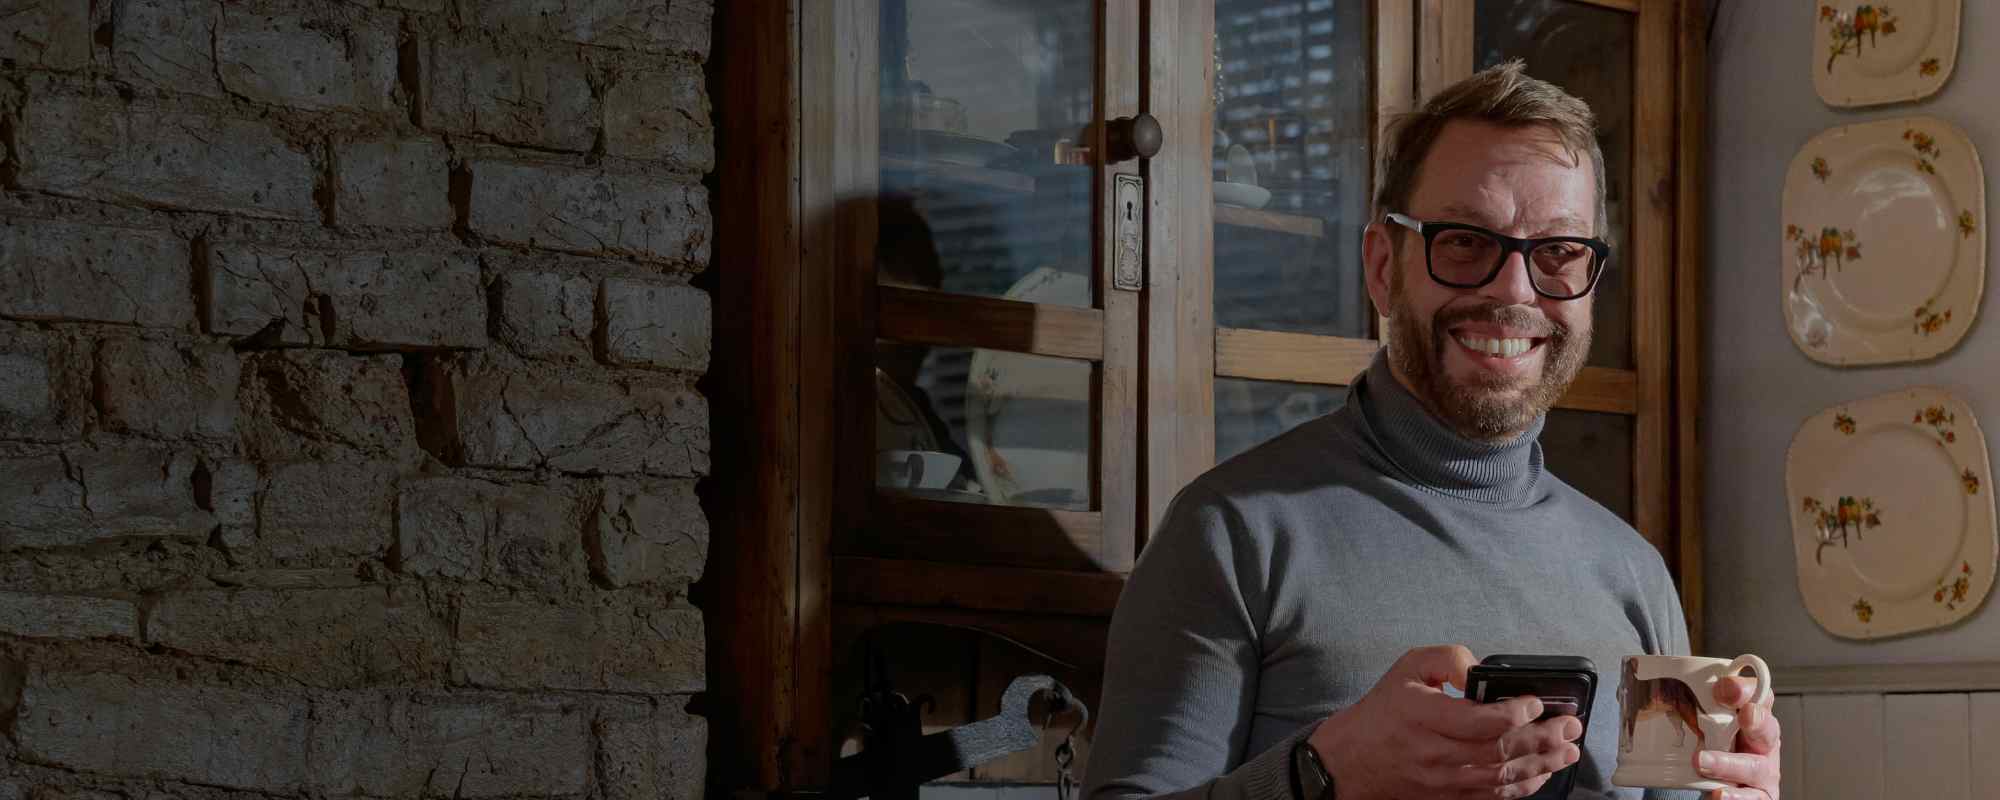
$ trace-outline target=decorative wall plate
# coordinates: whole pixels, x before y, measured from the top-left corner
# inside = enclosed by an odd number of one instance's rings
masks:
[[[1916,100],[1934,94],[1953,72],[1960,35],[1961,0],[1897,0],[1891,3],[1849,0],[1812,0],[1813,24],[1812,73],[1817,94],[1828,105],[1850,107]]]
[[[1781,293],[1787,328],[1798,347],[1817,361],[1841,366],[1929,359],[1949,350],[1963,338],[1978,310],[1986,272],[1986,215],[1983,170],[1976,151],[1960,128],[1929,116],[1848,125],[1828,130],[1809,140],[1793,158],[1783,191]]]
[[[1837,636],[1861,639],[1889,636],[1949,625],[1967,616],[1982,603],[1992,588],[2000,539],[1996,538],[1992,476],[1985,439],[1967,404],[1936,388],[1913,388],[1830,408],[1807,420],[1794,437],[1787,459],[1787,501],[1800,591],[1806,608],[1820,625]]]
[[[987,349],[975,349],[970,360],[966,401],[966,426],[968,445],[976,476],[992,503],[1079,509],[1090,508],[1093,372],[1092,362]],[[1092,289],[1086,276],[1043,265],[1017,281],[1006,293],[1007,298],[1033,303],[1090,306]]]

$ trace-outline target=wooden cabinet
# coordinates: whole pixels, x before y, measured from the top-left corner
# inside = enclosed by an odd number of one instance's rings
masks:
[[[839,748],[845,676],[867,631],[905,630],[877,645],[939,700],[936,725],[981,717],[1009,673],[1047,668],[1093,698],[1105,626],[1123,581],[1176,491],[1213,464],[1337,406],[1376,348],[1377,322],[1362,285],[1358,242],[1371,210],[1381,126],[1423,96],[1488,64],[1513,57],[1591,101],[1601,117],[1617,256],[1597,300],[1599,338],[1583,376],[1554,411],[1545,440],[1551,468],[1632,521],[1675,567],[1699,624],[1691,410],[1695,387],[1694,158],[1699,127],[1701,3],[1633,0],[776,0],[718,4],[712,90],[718,109],[715,553],[703,584],[714,632],[715,768],[723,785],[762,789],[823,787]],[[1044,779],[1049,771],[1031,755],[960,778]]]

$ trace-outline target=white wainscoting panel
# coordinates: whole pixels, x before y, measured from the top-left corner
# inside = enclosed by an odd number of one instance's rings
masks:
[[[1883,696],[1883,778],[1885,787],[1891,787],[1895,796],[1939,800],[1971,800],[1967,785],[1970,775],[1968,746],[1969,716],[1968,695],[1961,693],[1936,693],[1932,694],[1891,694]]]
[[[1970,726],[1969,751],[1972,755],[1969,781],[1972,795],[1981,798],[2000,798],[2000,692],[1973,693],[1969,697]]]
[[[1806,747],[1805,764],[1812,800],[1880,800],[1884,797],[1883,696],[1878,694],[1802,695]]]
[[[1801,699],[1798,695],[1781,695],[1774,698],[1772,710],[1781,727],[1781,795],[1785,798],[1809,798],[1805,760],[1807,748]]]

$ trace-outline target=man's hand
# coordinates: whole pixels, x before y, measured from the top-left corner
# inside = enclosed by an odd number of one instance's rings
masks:
[[[1445,695],[1440,688],[1447,683],[1464,689],[1469,668],[1478,662],[1468,648],[1454,645],[1410,649],[1359,702],[1330,716],[1308,738],[1335,781],[1339,800],[1420,797],[1465,798],[1520,798],[1536,792],[1553,773],[1579,760],[1580,749],[1570,742],[1580,735],[1583,724],[1574,716],[1561,716],[1535,724],[1544,707],[1538,698],[1522,697],[1490,705]]]
[[[1718,682],[1714,691],[1715,700],[1725,706],[1734,709],[1739,723],[1739,730],[1731,752],[1705,751],[1699,755],[1699,767],[1704,776],[1743,787],[1715,790],[1709,794],[1709,800],[1780,800],[1781,731],[1779,722],[1771,712],[1772,697],[1752,698],[1750,694],[1755,685],[1753,678],[1727,677]]]

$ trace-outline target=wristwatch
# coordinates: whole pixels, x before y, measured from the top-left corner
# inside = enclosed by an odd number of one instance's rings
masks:
[[[1296,800],[1335,800],[1334,780],[1322,763],[1315,749],[1310,745],[1309,738],[1300,738],[1292,749],[1292,777]]]

